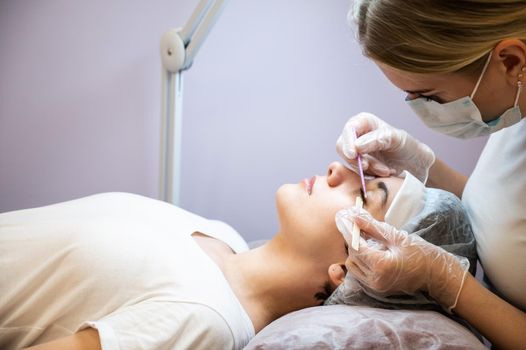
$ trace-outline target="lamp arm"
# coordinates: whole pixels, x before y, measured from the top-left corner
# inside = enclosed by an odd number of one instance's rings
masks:
[[[189,42],[186,48],[186,56],[184,65],[182,69],[187,69],[191,66],[196,55],[199,50],[215,24],[220,16],[228,0],[216,0],[214,3],[204,16],[201,25],[198,26],[193,36]]]
[[[203,18],[208,11],[214,0],[201,0],[184,26],[180,32],[180,35],[186,47],[188,45],[197,29],[202,22]]]

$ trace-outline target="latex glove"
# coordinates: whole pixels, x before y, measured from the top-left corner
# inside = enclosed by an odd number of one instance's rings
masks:
[[[398,230],[394,227],[384,222],[377,221],[364,209],[351,208],[339,211],[336,215],[337,227],[346,236],[351,236],[353,223],[357,224],[362,232],[358,252],[349,247],[349,257],[345,264],[349,273],[366,287],[384,296],[403,294],[415,295],[418,291],[425,291],[449,312],[455,307],[469,267],[468,259],[456,256],[426,241],[417,235]],[[363,237],[372,239],[367,241]]]
[[[337,141],[337,152],[350,165],[353,170],[357,170],[356,161],[357,152],[361,155],[364,172],[371,175],[382,176],[399,175],[403,170],[407,170],[424,183],[427,181],[429,170],[435,160],[435,156],[432,150],[426,145],[420,142],[403,130],[395,128],[374,115],[369,113],[359,113],[349,119]],[[354,141],[353,128],[356,132],[358,138]]]

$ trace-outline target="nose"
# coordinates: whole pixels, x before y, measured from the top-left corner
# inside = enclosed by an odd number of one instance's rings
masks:
[[[335,187],[348,182],[352,184],[361,182],[359,176],[339,162],[333,162],[328,166],[327,179],[328,185],[331,187]]]

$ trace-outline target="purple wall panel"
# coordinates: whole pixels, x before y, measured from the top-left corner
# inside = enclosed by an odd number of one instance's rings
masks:
[[[439,156],[466,174],[472,170],[485,140],[457,141],[437,134],[425,128],[404,103],[404,95],[390,84],[373,64],[363,57],[346,22],[347,1],[298,0],[280,1],[231,0],[185,78],[182,193],[182,207],[202,215],[227,221],[249,240],[270,237],[277,229],[274,201],[275,191],[281,184],[324,173],[328,164],[337,159],[334,143],[347,118],[362,110],[374,112],[393,124],[404,128],[429,144]],[[184,24],[198,1],[184,0],[130,1],[9,0],[0,2],[0,189],[0,212],[43,205],[106,191],[127,191],[157,198],[160,105],[160,76],[159,41],[164,30]]]

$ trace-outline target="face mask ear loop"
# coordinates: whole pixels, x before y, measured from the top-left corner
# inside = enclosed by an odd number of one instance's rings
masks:
[[[472,100],[481,82],[486,70],[489,65],[492,55],[493,50],[491,50],[485,64],[477,82],[474,88],[472,93],[471,93],[470,97]]]
[[[523,74],[526,70],[526,69],[524,66],[521,70],[521,72],[518,76],[517,88],[517,92],[514,104],[514,107],[517,107],[519,98],[523,88],[523,81],[522,83]]]

